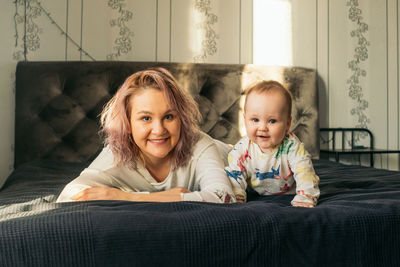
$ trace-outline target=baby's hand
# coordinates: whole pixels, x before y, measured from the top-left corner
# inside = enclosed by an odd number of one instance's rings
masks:
[[[245,203],[246,201],[246,197],[241,195],[237,195],[235,196],[236,198],[236,202],[239,203]]]
[[[294,202],[292,205],[295,207],[301,207],[310,208],[314,208],[314,205],[310,204],[311,203],[299,202]]]

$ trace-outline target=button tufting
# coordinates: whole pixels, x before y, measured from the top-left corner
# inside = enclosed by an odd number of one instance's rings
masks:
[[[301,68],[230,64],[170,63],[144,62],[20,62],[17,67],[16,80],[16,118],[15,141],[15,167],[21,163],[40,158],[47,158],[73,162],[91,160],[102,147],[102,141],[99,135],[99,115],[105,105],[127,76],[137,71],[153,66],[161,66],[169,69],[181,85],[194,96],[203,117],[200,127],[213,137],[232,144],[240,138],[241,105],[243,98],[240,93],[250,84],[262,79],[275,79],[286,84],[294,94],[293,117],[293,130],[301,138],[312,155],[317,155],[319,150],[318,130],[317,90],[315,84],[315,71]]]

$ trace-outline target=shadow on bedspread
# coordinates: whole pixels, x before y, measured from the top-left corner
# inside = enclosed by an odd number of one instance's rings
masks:
[[[400,173],[357,166],[348,166],[321,160],[313,162],[320,179],[321,195],[318,206],[312,209],[290,207],[291,196],[250,196],[247,204],[219,204],[190,202],[162,203],[135,203],[119,201],[101,201],[55,204],[55,199],[66,183],[78,175],[87,164],[81,163],[65,163],[43,160],[22,165],[13,173],[0,193],[0,266],[208,266],[398,266],[400,262],[399,250],[400,240]]]

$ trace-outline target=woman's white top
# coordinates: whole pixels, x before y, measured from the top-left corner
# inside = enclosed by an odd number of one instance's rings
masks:
[[[142,164],[138,162],[137,166],[137,170],[124,166],[114,166],[114,159],[113,154],[109,147],[105,147],[95,160],[76,178],[68,184],[66,186],[58,197],[57,202],[62,202],[73,201],[74,196],[81,191],[92,186],[106,186],[119,189],[133,194],[163,191],[177,187],[183,187],[193,192],[181,194],[184,201],[202,201],[220,203],[229,203],[236,202],[230,182],[224,170],[224,160],[228,150],[230,149],[228,145],[213,139],[202,131],[199,141],[194,145],[192,156],[187,165],[171,171],[164,181],[160,182],[156,181]]]

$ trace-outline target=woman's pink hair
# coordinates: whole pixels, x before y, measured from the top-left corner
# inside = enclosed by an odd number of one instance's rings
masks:
[[[177,112],[181,124],[180,137],[176,146],[170,153],[172,153],[172,167],[174,168],[186,165],[192,154],[192,149],[199,138],[199,133],[198,122],[202,119],[197,104],[190,94],[181,88],[170,72],[163,68],[150,68],[145,70],[137,72],[128,77],[112,98],[106,105],[102,111],[100,120],[102,128],[101,132],[105,135],[105,144],[108,144],[114,155],[114,165],[124,165],[136,169],[138,160],[145,164],[139,148],[135,143],[132,137],[130,120],[131,114],[130,99],[141,91],[149,89],[156,89],[163,92],[171,108]]]

